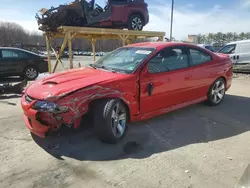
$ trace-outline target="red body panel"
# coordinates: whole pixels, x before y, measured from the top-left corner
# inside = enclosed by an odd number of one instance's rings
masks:
[[[222,77],[226,80],[227,88],[230,89],[232,78],[232,62],[226,55],[217,55],[207,51],[213,57],[213,61],[200,65],[179,70],[156,74],[152,74],[148,73],[147,64],[148,60],[155,54],[162,49],[166,47],[182,45],[188,47],[193,45],[178,43],[166,43],[159,42],[155,43],[143,43],[131,45],[131,46],[156,48],[156,51],[142,63],[138,69],[132,74],[125,74],[108,72],[103,70],[98,70],[91,68],[85,68],[68,71],[50,76],[34,83],[27,88],[21,102],[24,113],[25,122],[28,128],[35,134],[44,138],[46,132],[56,130],[62,125],[72,125],[76,128],[78,127],[82,116],[88,112],[90,103],[95,100],[106,98],[120,98],[128,106],[130,113],[130,121],[136,121],[149,118],[196,103],[203,101],[207,99],[207,93],[211,85],[217,78]],[[41,113],[31,108],[37,100],[43,100],[52,101],[61,106],[66,106],[70,109],[66,113],[53,115],[49,113]],[[153,83],[154,87],[153,94],[149,97],[147,88],[149,83]],[[26,96],[32,97],[32,102],[26,102]]]
[[[128,21],[129,17],[133,14],[139,14],[144,18],[145,24],[146,25],[149,21],[149,17],[148,10],[147,6],[149,6],[145,3],[140,3],[136,4],[133,4],[121,6],[122,5],[112,5],[112,12],[111,21],[116,23],[117,22],[123,22],[125,25]]]

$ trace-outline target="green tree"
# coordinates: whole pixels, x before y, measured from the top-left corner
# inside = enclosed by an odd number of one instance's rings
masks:
[[[246,39],[250,39],[250,32],[246,32],[248,33],[245,33]]]
[[[244,32],[241,32],[239,35],[239,39],[242,40],[246,39],[246,36]]]
[[[215,34],[215,42],[219,43],[223,43],[223,33],[221,32],[219,32]]]
[[[233,34],[233,41],[237,41],[239,38],[238,34],[235,32]]]
[[[210,43],[214,42],[215,39],[215,35],[213,33],[209,33],[206,37],[207,42]]]
[[[235,35],[231,32],[227,32],[229,33],[226,33],[226,42],[228,43],[232,41],[234,36]]]
[[[205,43],[205,36],[200,34],[198,35],[197,36],[197,42],[198,44],[202,44]]]

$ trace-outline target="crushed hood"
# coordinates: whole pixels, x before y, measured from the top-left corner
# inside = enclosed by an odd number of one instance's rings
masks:
[[[41,100],[44,100],[48,98],[59,97],[86,87],[106,81],[113,80],[113,79],[117,79],[127,76],[123,74],[109,72],[85,67],[85,68],[66,71],[66,72],[54,74],[50,76],[43,79],[37,81],[32,84],[26,89],[26,93],[33,98]]]

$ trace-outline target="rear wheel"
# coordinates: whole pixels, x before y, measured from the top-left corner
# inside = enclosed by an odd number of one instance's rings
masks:
[[[141,15],[137,14],[132,14],[134,15],[130,16],[128,23],[128,29],[131,30],[141,31],[142,30],[144,25],[144,21]]]
[[[216,80],[211,86],[208,93],[208,103],[213,106],[219,105],[223,100],[225,95],[226,87],[225,80],[222,78],[220,78]]]
[[[124,136],[126,132],[127,128],[127,111],[126,107],[122,101],[118,99],[107,99],[109,100],[104,100],[96,102],[94,106],[94,128],[95,132],[100,140],[107,143],[114,144],[120,141]]]
[[[39,73],[36,67],[32,66],[29,66],[25,68],[24,73],[24,77],[28,80],[35,80],[38,76]]]

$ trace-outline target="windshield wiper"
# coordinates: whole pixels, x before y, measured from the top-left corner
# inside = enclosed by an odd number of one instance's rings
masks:
[[[92,64],[89,64],[89,66],[95,69],[97,69],[96,65]]]
[[[107,70],[111,72],[116,73],[116,71],[103,65],[101,66],[99,66],[95,64],[89,64],[89,66],[95,69],[102,69]]]
[[[108,68],[102,65],[101,67],[100,65],[100,68],[106,70],[110,71],[114,73],[118,72],[110,68]],[[99,68],[99,67],[98,66],[98,68]]]

